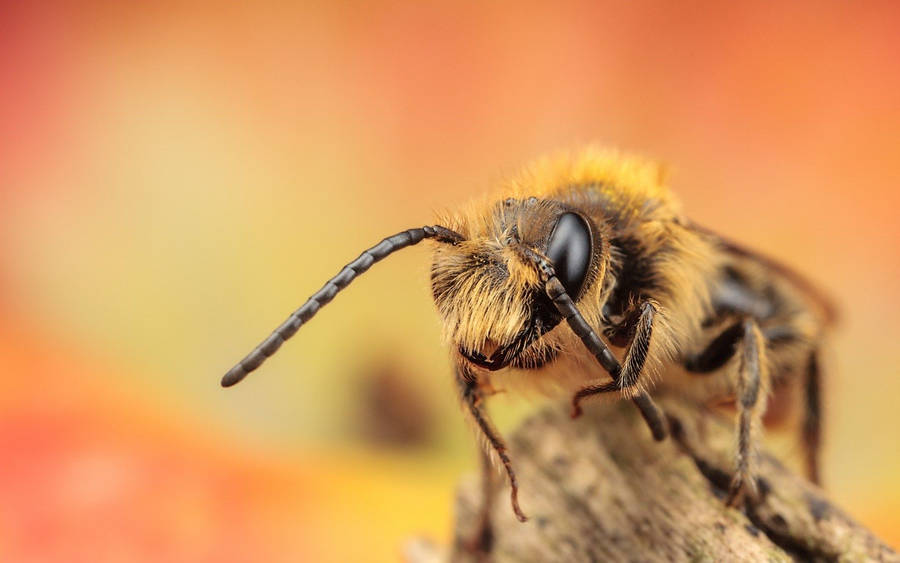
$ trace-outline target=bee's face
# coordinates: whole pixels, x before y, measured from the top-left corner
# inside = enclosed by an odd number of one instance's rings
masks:
[[[464,358],[483,369],[495,370],[511,365],[515,367],[536,367],[548,361],[558,351],[543,337],[563,320],[546,295],[535,267],[524,251],[528,249],[550,258],[569,295],[576,301],[597,277],[600,244],[590,222],[582,215],[554,201],[530,199],[509,199],[495,205],[486,216],[458,218],[456,230],[466,238],[455,245],[439,245],[436,250],[431,272],[433,294],[444,323],[445,336]]]

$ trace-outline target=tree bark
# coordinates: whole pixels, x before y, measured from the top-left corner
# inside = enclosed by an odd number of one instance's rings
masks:
[[[823,491],[790,471],[767,452],[758,455],[758,494],[755,499],[747,498],[740,509],[728,508],[724,502],[733,462],[734,422],[726,417],[671,399],[659,402],[669,416],[672,435],[664,442],[655,442],[632,406],[626,403],[589,405],[581,419],[571,420],[561,405],[546,409],[523,423],[510,439],[511,456],[519,477],[521,506],[530,519],[525,524],[517,521],[510,510],[508,486],[496,486],[492,512],[493,546],[488,558],[465,549],[477,526],[482,489],[477,478],[464,481],[457,499],[455,540],[448,556],[440,557],[424,543],[410,544],[406,558],[416,563],[439,560],[466,561],[482,560],[527,562],[580,561],[900,561],[898,554],[830,502]]]

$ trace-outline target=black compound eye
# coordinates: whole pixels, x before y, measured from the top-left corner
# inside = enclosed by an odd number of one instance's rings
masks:
[[[573,300],[577,300],[583,287],[591,260],[592,246],[592,239],[590,227],[583,217],[573,212],[567,212],[561,215],[549,238],[547,256],[552,262],[558,278],[567,292]]]

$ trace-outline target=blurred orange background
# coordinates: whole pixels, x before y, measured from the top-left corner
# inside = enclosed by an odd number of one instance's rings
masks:
[[[898,274],[900,151],[900,7],[895,3],[641,3],[451,5],[337,2],[331,5],[71,2],[58,6],[4,3],[0,11],[0,432],[0,557],[6,561],[390,561],[399,558],[404,540],[414,535],[450,540],[453,490],[460,475],[477,467],[473,442],[458,410],[427,282],[427,249],[408,249],[367,274],[246,383],[225,392],[217,379],[341,266],[384,235],[432,221],[432,211],[462,204],[539,154],[596,140],[670,162],[672,183],[693,219],[795,266],[830,292],[844,313],[830,355],[824,478],[835,500],[894,546],[900,545],[900,371]],[[392,414],[385,430],[378,415],[394,396],[422,407]],[[502,399],[498,416],[504,428],[528,406]],[[385,399],[372,380],[394,386]]]

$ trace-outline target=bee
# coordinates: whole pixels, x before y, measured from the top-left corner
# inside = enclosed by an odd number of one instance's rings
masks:
[[[478,201],[461,211],[445,214],[436,225],[410,229],[382,240],[343,268],[222,379],[222,386],[232,386],[258,367],[355,278],[392,253],[425,240],[432,241],[431,289],[451,356],[463,410],[476,429],[487,458],[498,460],[509,480],[511,506],[519,521],[527,520],[519,505],[516,475],[504,441],[489,419],[485,404],[499,380],[506,386],[522,381],[569,392],[573,418],[581,414],[584,401],[606,394],[634,402],[656,441],[667,438],[667,420],[650,395],[673,390],[707,403],[730,398],[735,402],[737,443],[733,476],[727,498],[730,505],[755,492],[754,454],[769,393],[784,385],[801,387],[805,394],[802,433],[808,474],[817,482],[821,424],[821,377],[819,355],[825,332],[834,320],[834,308],[812,285],[786,267],[750,251],[688,220],[667,185],[663,167],[653,162],[592,146],[583,151],[543,158],[500,187],[501,196]]]

